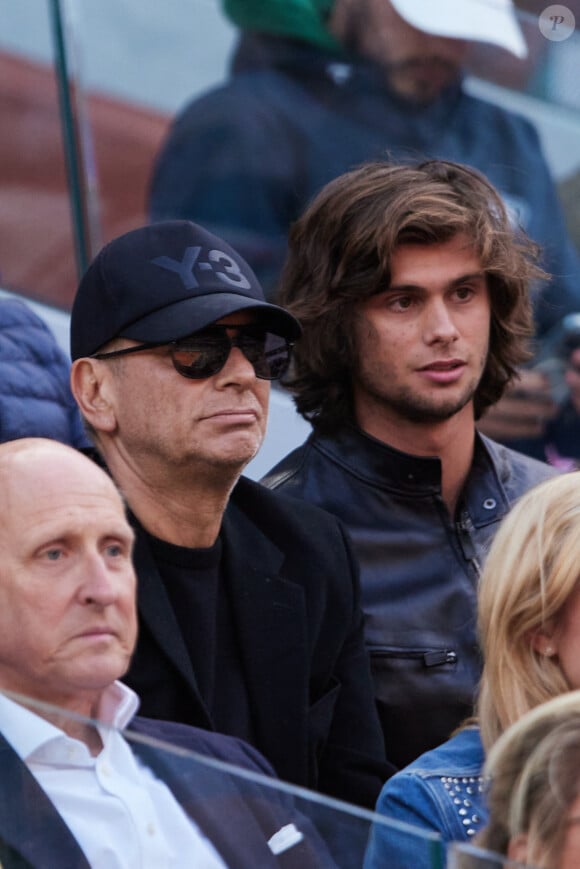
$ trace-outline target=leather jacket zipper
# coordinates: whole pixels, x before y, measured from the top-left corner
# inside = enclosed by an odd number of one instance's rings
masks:
[[[474,528],[469,515],[466,511],[462,511],[459,519],[455,524],[457,534],[464,558],[469,561],[475,571],[476,575],[479,576],[481,572],[481,566],[478,560],[472,536]]]
[[[369,650],[372,657],[383,657],[405,659],[417,659],[423,661],[424,666],[429,667],[440,666],[444,664],[455,664],[457,661],[457,653],[451,649],[424,649],[377,647],[370,647]]]

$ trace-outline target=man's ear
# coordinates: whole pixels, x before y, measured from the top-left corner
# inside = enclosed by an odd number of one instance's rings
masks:
[[[509,840],[507,851],[507,858],[522,863],[526,863],[528,855],[528,836],[524,833],[520,833]]]
[[[98,361],[90,358],[81,358],[72,363],[70,379],[71,390],[83,417],[98,432],[111,432],[115,430],[117,423],[114,405],[112,399],[111,372]]]

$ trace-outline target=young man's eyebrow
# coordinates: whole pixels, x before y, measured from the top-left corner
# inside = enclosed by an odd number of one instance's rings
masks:
[[[452,279],[448,282],[448,286],[452,287],[464,283],[472,281],[482,280],[486,280],[486,272],[482,270],[475,272],[467,273]],[[390,284],[386,289],[380,291],[376,294],[391,292],[420,291],[424,289],[424,285],[409,282],[409,283]]]
[[[452,280],[450,283],[451,286],[476,280],[485,280],[487,276],[485,270],[479,270],[479,271],[466,274]]]

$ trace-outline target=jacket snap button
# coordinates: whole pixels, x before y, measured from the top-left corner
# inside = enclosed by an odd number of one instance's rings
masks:
[[[483,503],[483,508],[487,510],[492,510],[496,507],[497,503],[495,499],[491,498],[487,498]]]

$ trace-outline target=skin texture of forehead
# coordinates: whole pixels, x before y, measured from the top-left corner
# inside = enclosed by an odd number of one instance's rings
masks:
[[[24,438],[18,440],[3,442],[0,446],[0,472],[5,472],[11,469],[25,466],[36,458],[42,458],[49,462],[51,457],[57,457],[69,456],[71,460],[91,461],[74,449],[59,442],[43,438]]]
[[[0,444],[0,506],[8,500],[14,502],[14,496],[24,486],[54,487],[54,498],[58,501],[58,483],[63,469],[72,471],[78,476],[79,486],[93,487],[100,491],[110,490],[111,500],[117,500],[122,508],[122,500],[110,478],[91,460],[73,448],[52,440],[41,438],[27,438]]]
[[[29,437],[0,443],[0,465],[21,453],[30,454],[41,453],[70,454],[77,456],[82,457],[82,453],[75,449],[58,441],[51,439],[39,437]]]

